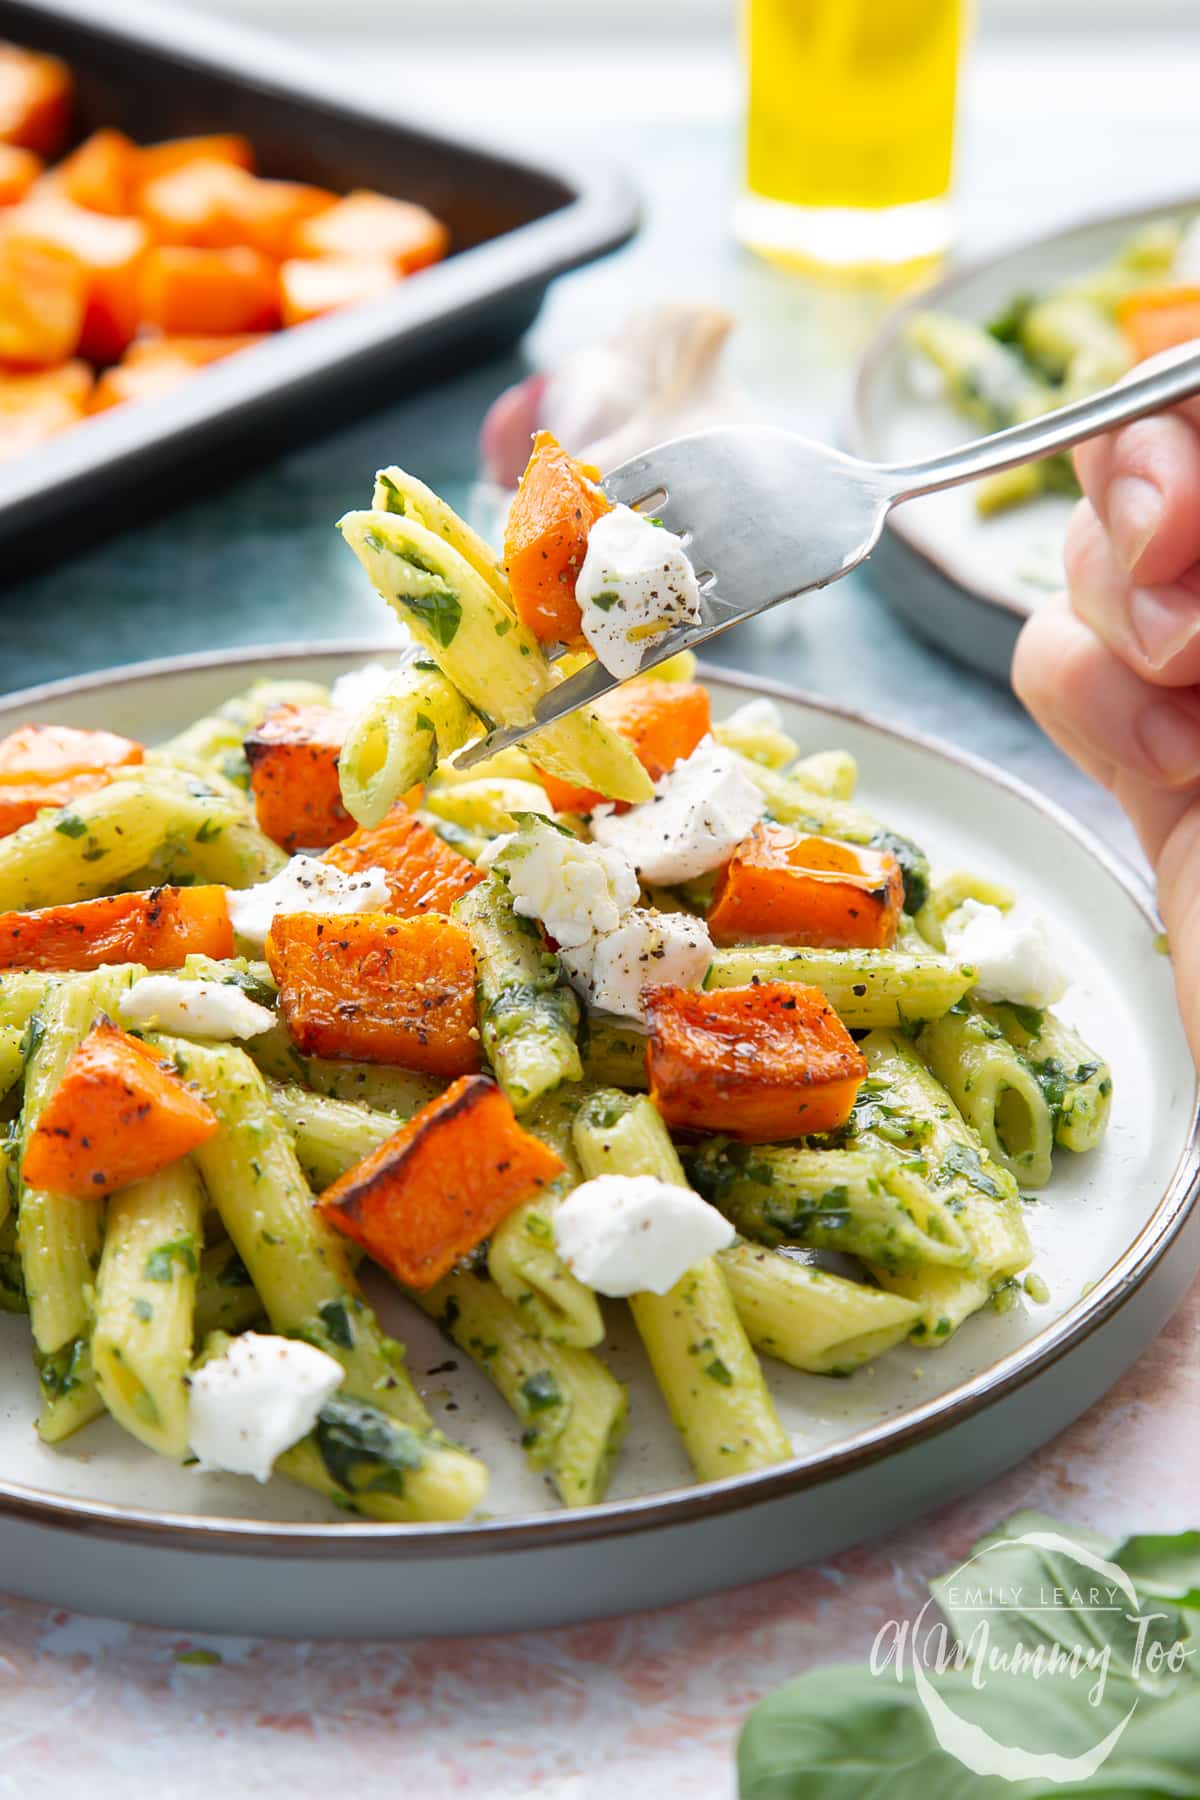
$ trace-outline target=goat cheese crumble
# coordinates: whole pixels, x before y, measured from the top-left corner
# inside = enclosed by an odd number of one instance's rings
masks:
[[[1019,904],[1007,913],[969,898],[944,921],[943,928],[947,953],[958,961],[973,966],[977,973],[973,991],[980,999],[1043,1008],[1060,1000],[1069,983],[1043,918]]]
[[[375,662],[349,671],[336,678],[330,689],[330,704],[334,709],[354,716],[362,712],[387,690],[397,671]]]
[[[646,1176],[601,1175],[572,1190],[554,1216],[554,1237],[560,1256],[577,1277],[596,1292],[616,1299],[640,1292],[665,1294],[691,1267],[734,1242],[736,1234],[730,1222],[692,1190]]]
[[[205,1363],[189,1377],[189,1440],[202,1472],[225,1472],[252,1476],[261,1483],[269,1479],[276,1458],[310,1432],[322,1407],[341,1384],[345,1371],[335,1359],[315,1347],[295,1339],[247,1332],[233,1339],[224,1353]]]
[[[779,706],[769,697],[757,696],[739,706],[722,721],[727,729],[747,734],[760,732],[769,733],[783,732],[783,717]]]
[[[386,910],[390,897],[390,885],[386,872],[373,866],[350,875],[316,857],[296,855],[270,880],[244,890],[228,890],[229,911],[234,930],[245,942],[262,947],[275,916],[306,912],[333,915]]]
[[[592,1007],[637,1020],[643,1019],[642,990],[648,986],[664,984],[687,988],[699,987],[712,960],[712,943],[704,920],[680,913],[663,913],[634,907],[615,929],[594,937],[581,946],[559,952],[570,981]]]
[[[271,1029],[276,1020],[272,1010],[256,1002],[234,984],[217,981],[190,981],[167,975],[147,975],[120,996],[118,1009],[122,1022],[144,1028],[160,1029],[183,1036],[219,1040],[246,1039]]]
[[[406,627],[400,626],[405,637],[396,647],[400,661],[391,665],[373,662],[348,671],[334,679],[330,691],[330,706],[355,718],[363,712],[395,683],[417,652],[417,647]]]
[[[737,756],[708,736],[657,784],[655,798],[618,815],[609,807],[596,808],[591,825],[594,840],[623,852],[644,880],[667,885],[696,878],[722,865],[766,811],[765,797],[743,771]]]
[[[700,617],[700,594],[695,574],[679,537],[620,504],[594,522],[588,536],[586,552],[576,582],[575,597],[581,611],[583,634],[599,661],[618,678],[633,676],[639,668],[649,640],[674,624],[696,622]]]
[[[539,920],[561,949],[577,949],[587,945],[594,934],[615,931],[623,914],[639,900],[640,886],[632,865],[621,852],[574,838],[552,823],[527,817],[518,832],[494,841],[480,859],[480,866],[497,867],[508,879],[516,913]]]

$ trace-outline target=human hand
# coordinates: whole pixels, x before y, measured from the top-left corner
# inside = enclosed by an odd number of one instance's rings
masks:
[[[1180,1004],[1193,1052],[1200,1063],[1200,400],[1174,412],[1142,420],[1078,448],[1075,461],[1085,496],[1071,518],[1065,554],[1068,591],[1039,607],[1021,634],[1014,659],[1013,682],[1017,694],[1058,745],[1117,798],[1130,817],[1157,876],[1159,904],[1171,945]]]

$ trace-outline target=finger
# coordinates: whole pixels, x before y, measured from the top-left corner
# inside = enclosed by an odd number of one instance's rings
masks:
[[[1047,705],[1038,685],[1038,672],[1062,651],[1059,630],[1044,608],[1024,629],[1014,661],[1014,687],[1037,721],[1060,749],[1099,785],[1109,790],[1130,818],[1148,859],[1154,864],[1182,817],[1189,810],[1200,811],[1191,790],[1168,790],[1124,771],[1108,752],[1107,746],[1099,749]]]
[[[1177,582],[1143,586],[1127,574],[1118,561],[1109,538],[1089,502],[1083,500],[1073,513],[1068,527],[1064,556],[1072,608],[1137,675],[1147,682],[1166,687],[1187,687],[1200,682],[1200,567],[1193,566]]]
[[[1165,690],[1147,685],[1071,611],[1065,596],[1055,596],[1040,607],[1019,638],[1013,665],[1013,684],[1020,698],[1051,736],[1067,733],[1089,759],[1089,768],[1108,768],[1110,787],[1121,773],[1154,788],[1183,792],[1200,782],[1200,696],[1191,690]]]
[[[1079,448],[1075,461],[1083,490],[1109,533],[1119,564],[1144,583],[1173,582],[1200,557],[1200,403],[1192,402],[1177,411],[1137,421]]]
[[[1146,857],[1162,879],[1163,859],[1167,849],[1176,839],[1183,822],[1193,816],[1200,822],[1200,803],[1193,792],[1169,791],[1153,787],[1119,771],[1112,785],[1112,793],[1133,823]]]
[[[1194,1057],[1200,1066],[1200,885],[1200,803],[1194,803],[1180,817],[1164,841],[1157,862],[1159,907],[1166,929],[1173,962],[1178,1001]]]

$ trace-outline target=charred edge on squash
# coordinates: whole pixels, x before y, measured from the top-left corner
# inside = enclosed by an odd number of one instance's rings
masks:
[[[386,1140],[377,1153],[380,1157],[378,1166],[329,1204],[332,1211],[340,1212],[356,1223],[361,1223],[364,1207],[376,1189],[389,1185],[399,1175],[420,1146],[426,1132],[467,1114],[493,1091],[498,1092],[498,1086],[489,1076],[478,1074],[462,1078],[467,1085],[452,1099],[432,1103],[427,1116],[405,1142],[392,1148],[393,1140]]]

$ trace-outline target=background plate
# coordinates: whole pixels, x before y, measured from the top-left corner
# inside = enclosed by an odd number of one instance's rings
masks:
[[[1062,586],[1061,547],[1073,500],[1049,494],[986,519],[976,511],[973,486],[964,486],[909,502],[895,512],[866,570],[874,585],[922,635],[972,665],[1006,681],[1016,637],[1025,618],[1047,592]],[[984,325],[1020,294],[1042,292],[1111,258],[1133,231],[1154,220],[1192,214],[1200,203],[1195,195],[1101,217],[1026,243],[951,273],[891,311],[859,360],[848,437],[851,450],[874,461],[905,462],[942,452],[975,435],[969,422],[934,391],[902,342],[906,320],[915,311],[936,308]]]
[[[772,688],[803,751],[842,744],[860,759],[864,803],[926,846],[938,864],[972,866],[1016,885],[1050,915],[1071,947],[1076,979],[1063,1011],[1113,1062],[1116,1090],[1113,1126],[1103,1149],[1090,1158],[1062,1158],[1062,1171],[1028,1216],[1050,1302],[980,1315],[941,1350],[899,1350],[845,1382],[809,1377],[768,1364],[773,1389],[796,1446],[796,1461],[761,1475],[695,1488],[633,1337],[615,1308],[611,1364],[632,1386],[631,1435],[608,1503],[565,1514],[524,1466],[507,1411],[473,1368],[427,1378],[448,1352],[428,1323],[380,1284],[371,1291],[388,1325],[409,1344],[409,1365],[440,1423],[486,1458],[494,1472],[487,1521],[464,1526],[392,1527],[350,1521],[305,1490],[197,1474],[156,1459],[104,1420],[54,1451],[38,1444],[26,1320],[0,1317],[0,1587],[75,1607],[200,1628],[336,1635],[381,1635],[528,1626],[675,1600],[823,1555],[988,1477],[1052,1434],[1105,1390],[1164,1321],[1200,1262],[1200,1224],[1191,1206],[1196,1175],[1195,1078],[1175,1009],[1169,963],[1154,950],[1155,919],[1135,878],[1065,816],[978,762],[813,700]],[[373,653],[366,644],[337,651],[270,651],[152,665],[12,696],[0,706],[0,733],[24,718],[108,727],[150,739],[166,734],[261,673],[329,678]],[[718,713],[738,704],[755,684],[715,671],[708,675]]]

